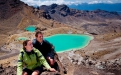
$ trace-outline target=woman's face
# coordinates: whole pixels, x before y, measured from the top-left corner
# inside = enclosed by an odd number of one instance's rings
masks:
[[[27,51],[31,51],[33,49],[33,45],[31,41],[28,41],[26,46],[25,47]]]

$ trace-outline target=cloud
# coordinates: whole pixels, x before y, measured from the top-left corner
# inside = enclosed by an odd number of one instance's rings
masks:
[[[121,0],[20,0],[26,3],[31,6],[37,6],[46,5],[50,5],[54,3],[61,5],[59,4],[67,4],[68,5],[73,4],[77,4],[86,3],[90,4],[101,3],[121,3]]]
[[[26,3],[31,6],[38,5],[38,6],[43,5],[50,5],[54,3],[59,4],[64,4],[66,2],[63,0],[20,0]]]
[[[88,4],[92,4],[103,3],[114,3],[112,1],[108,0],[107,1],[105,0],[106,1],[100,0],[101,1],[97,0],[93,0],[95,1],[88,2]]]

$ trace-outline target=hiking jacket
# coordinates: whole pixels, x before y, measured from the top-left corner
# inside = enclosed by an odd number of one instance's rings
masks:
[[[46,57],[48,53],[55,52],[53,48],[53,45],[46,40],[43,40],[42,44],[40,43],[35,39],[31,42],[33,43],[33,47],[34,47],[40,51],[44,57]]]
[[[28,69],[33,70],[37,67],[41,66],[42,65],[46,67],[48,69],[50,69],[51,68],[44,57],[43,56],[38,49],[33,48],[33,51],[32,49],[31,53],[28,54],[25,50],[21,49],[20,52],[18,59],[17,70],[17,75],[22,75],[23,70],[24,66]]]

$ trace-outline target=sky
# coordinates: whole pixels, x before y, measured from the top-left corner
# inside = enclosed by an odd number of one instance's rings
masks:
[[[31,6],[37,6],[46,5],[50,5],[54,3],[59,4],[59,5],[62,4],[66,4],[67,5],[72,4],[76,4],[77,5],[83,3],[93,4],[98,3],[121,3],[121,0],[20,0],[26,3]]]

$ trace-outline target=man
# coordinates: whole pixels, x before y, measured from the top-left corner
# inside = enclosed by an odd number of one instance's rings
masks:
[[[55,52],[52,44],[50,44],[47,40],[43,40],[43,36],[42,32],[39,31],[35,33],[36,40],[35,38],[33,41],[33,46],[39,50],[47,60],[51,67],[53,67],[55,62],[54,58],[54,54]]]

